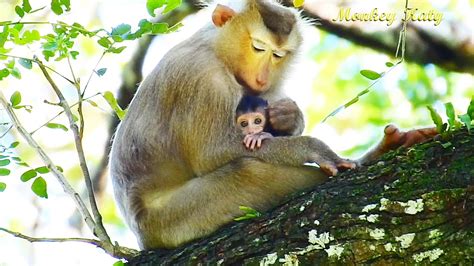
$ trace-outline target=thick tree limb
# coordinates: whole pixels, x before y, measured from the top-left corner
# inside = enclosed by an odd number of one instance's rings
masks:
[[[439,141],[433,141],[387,154],[379,161],[355,171],[348,172],[334,178],[310,192],[300,194],[258,219],[230,224],[208,238],[200,240],[178,249],[169,251],[145,251],[139,256],[130,261],[130,265],[256,265],[262,262],[274,262],[280,263],[298,260],[302,265],[349,264],[376,264],[383,265],[424,263],[455,264],[471,265],[474,260],[474,136],[462,130],[448,141],[453,145],[444,148]]]

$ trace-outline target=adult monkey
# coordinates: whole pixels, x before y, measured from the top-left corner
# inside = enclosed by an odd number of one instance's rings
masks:
[[[289,63],[301,45],[300,22],[297,12],[270,1],[258,0],[246,0],[243,9],[237,12],[229,7],[218,5],[212,16],[213,24],[203,28],[190,38],[172,49],[160,62],[153,72],[143,81],[129,108],[128,114],[117,130],[111,153],[110,166],[116,200],[128,224],[137,237],[141,248],[146,249],[161,247],[171,248],[214,231],[220,226],[241,215],[239,205],[249,206],[262,211],[274,206],[290,193],[310,188],[328,179],[318,168],[303,166],[304,162],[319,161],[326,155],[319,152],[322,144],[313,138],[300,136],[304,126],[302,115],[296,104],[284,96],[280,88],[283,75]],[[249,151],[243,146],[240,132],[234,125],[236,107],[244,92],[245,87],[247,93],[256,94],[270,102],[269,119],[274,129],[288,133],[288,137],[271,138],[263,147],[255,151]],[[424,139],[424,135],[432,132],[417,131],[402,133],[393,127],[387,127],[385,138],[377,148],[367,154],[365,159],[371,159],[391,148]],[[333,163],[340,168],[352,168],[351,162],[342,160]]]

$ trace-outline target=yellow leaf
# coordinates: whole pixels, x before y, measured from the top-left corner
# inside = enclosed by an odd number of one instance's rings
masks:
[[[304,2],[304,0],[293,0],[293,4],[295,7],[299,7],[303,6]]]

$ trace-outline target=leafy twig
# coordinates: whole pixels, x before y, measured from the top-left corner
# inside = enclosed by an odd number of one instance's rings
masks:
[[[74,82],[68,78],[63,75],[52,68],[48,66],[45,65],[46,68],[51,71],[58,75],[70,83],[74,85]],[[11,58],[20,59],[35,62],[33,59],[17,56],[5,54],[1,54],[0,52],[0,56],[3,56]]]
[[[92,229],[93,231],[101,241],[108,243],[112,245],[110,238],[107,233],[102,223],[102,217],[99,211],[96,203],[89,171],[86,161],[78,127],[77,126],[74,121],[73,115],[70,107],[64,96],[60,90],[47,71],[47,70],[43,64],[39,59],[35,58],[35,60],[38,65],[43,73],[43,74],[60,100],[60,104],[63,108],[68,119],[70,124],[70,127],[74,135],[74,139],[77,152],[79,159],[80,166],[83,173],[86,185],[88,196],[95,222],[95,225]]]
[[[63,110],[43,124],[34,130],[30,133],[32,135],[36,133],[39,130],[44,127],[58,117],[66,111]],[[98,93],[97,93],[88,97],[82,99],[82,101],[85,101],[92,98],[97,96],[101,94],[100,92]],[[79,102],[73,103],[75,104],[70,105],[70,107],[73,107],[79,104]],[[54,105],[56,105],[55,103]]]
[[[91,230],[93,230],[95,226],[94,221],[86,206],[82,200],[79,195],[69,183],[66,178],[63,174],[52,161],[49,157],[45,152],[22,125],[1,90],[0,92],[0,104],[4,107],[12,122],[20,134],[28,143],[31,147],[35,149],[40,156],[43,161],[48,167],[52,172],[62,186],[66,193],[70,195],[73,199],[78,209],[81,213],[86,223]]]

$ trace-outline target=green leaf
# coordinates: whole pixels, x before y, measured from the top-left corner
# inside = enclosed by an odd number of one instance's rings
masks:
[[[19,6],[16,6],[15,9],[16,14],[21,18],[23,18],[23,17],[25,13],[23,9]]]
[[[28,69],[32,69],[33,65],[32,67],[32,61],[28,59],[27,59],[22,58],[18,60],[19,64],[23,66],[24,68]]]
[[[50,172],[49,168],[46,166],[42,166],[44,167],[39,167],[35,169],[34,170],[39,173],[42,174],[46,174]]]
[[[100,45],[105,48],[109,48],[111,45],[111,44],[110,40],[106,37],[103,37],[101,38],[97,41],[99,45]]]
[[[79,52],[77,51],[70,51],[70,54],[73,59],[77,59],[77,57],[79,54]]]
[[[109,91],[107,91],[102,94],[102,95],[106,101],[119,118],[121,120],[125,117],[126,113],[118,104],[116,99],[113,94]]]
[[[29,170],[23,173],[20,178],[21,181],[26,182],[33,178],[37,176],[38,172],[37,174],[36,170],[30,169],[32,170]]]
[[[8,69],[4,68],[5,69],[0,70],[0,80],[1,80],[6,77],[10,74],[10,71]]]
[[[169,25],[166,23],[154,23],[151,28],[152,35],[153,34],[158,34],[167,33],[167,32],[169,29]]]
[[[99,69],[96,71],[95,72],[97,75],[101,77],[102,76],[106,73],[107,69],[108,68],[103,68]]]
[[[95,102],[91,100],[87,100],[86,102],[87,102],[94,107],[98,107],[98,104]]]
[[[454,108],[452,103],[450,102],[446,103],[445,104],[446,114],[448,118],[448,122],[451,128],[455,128],[456,126],[456,117]]]
[[[466,115],[467,113],[470,116],[471,120],[474,120],[474,96],[473,96],[468,107]]]
[[[443,122],[441,117],[432,106],[427,106],[427,107],[430,112],[431,117],[436,126],[437,130],[439,133],[443,133],[444,132],[443,127]]]
[[[19,105],[21,102],[21,93],[19,91],[15,91],[11,96],[10,98],[10,102],[13,107]]]
[[[159,8],[163,6],[166,2],[166,0],[147,0],[146,7],[148,12],[150,16],[154,17],[156,16],[154,11]]]
[[[121,24],[112,29],[111,35],[116,35],[121,36],[125,34],[130,32],[131,28],[132,27],[128,24]]]
[[[122,52],[126,47],[127,46],[121,46],[123,47],[113,48],[115,47],[111,47],[107,50],[110,52],[117,54]]]
[[[70,0],[52,0],[51,5],[51,9],[56,15],[60,15],[65,11],[70,11]]]
[[[234,220],[236,221],[240,221],[249,219],[256,218],[261,216],[261,213],[260,213],[254,209],[250,207],[244,206],[239,206],[239,209],[244,212],[244,215],[240,217],[235,218]]]
[[[3,159],[1,160],[0,161],[0,167],[6,166],[10,164],[12,162],[8,159]]]
[[[119,261],[116,262],[112,265],[115,266],[125,266],[125,263],[124,262],[119,260]]]
[[[65,126],[61,124],[55,123],[49,123],[45,126],[52,129],[61,129],[65,131],[68,131],[68,128]]]
[[[391,62],[387,62],[384,64],[388,67],[392,67],[395,65]]]
[[[11,143],[9,147],[9,149],[13,149],[17,147],[20,143],[17,141],[12,143]]]
[[[21,79],[21,74],[19,70],[18,71],[18,67],[17,69],[16,67],[11,70],[11,75],[18,79]]]
[[[371,80],[375,80],[381,77],[381,74],[378,73],[374,71],[370,70],[362,70],[361,69],[360,74],[367,78]]]
[[[9,169],[5,168],[0,168],[0,176],[7,176],[9,175],[11,171]]]
[[[463,114],[458,116],[461,121],[466,127],[469,133],[471,132],[472,124],[470,116],[467,114]]]
[[[31,186],[32,191],[38,196],[44,198],[48,198],[47,189],[47,184],[45,180],[41,177],[39,177],[35,179]]]
[[[441,143],[441,145],[443,148],[447,148],[453,145],[452,144],[451,142],[447,142],[445,143]]]
[[[182,1],[180,0],[168,0],[165,8],[162,13],[163,14],[169,13],[171,11],[175,9],[180,6]]]
[[[7,186],[6,183],[0,182],[0,192],[6,191],[5,190]]]
[[[22,3],[22,7],[24,11],[24,12],[28,13],[32,10],[31,6],[29,2],[29,0],[23,0]]]

